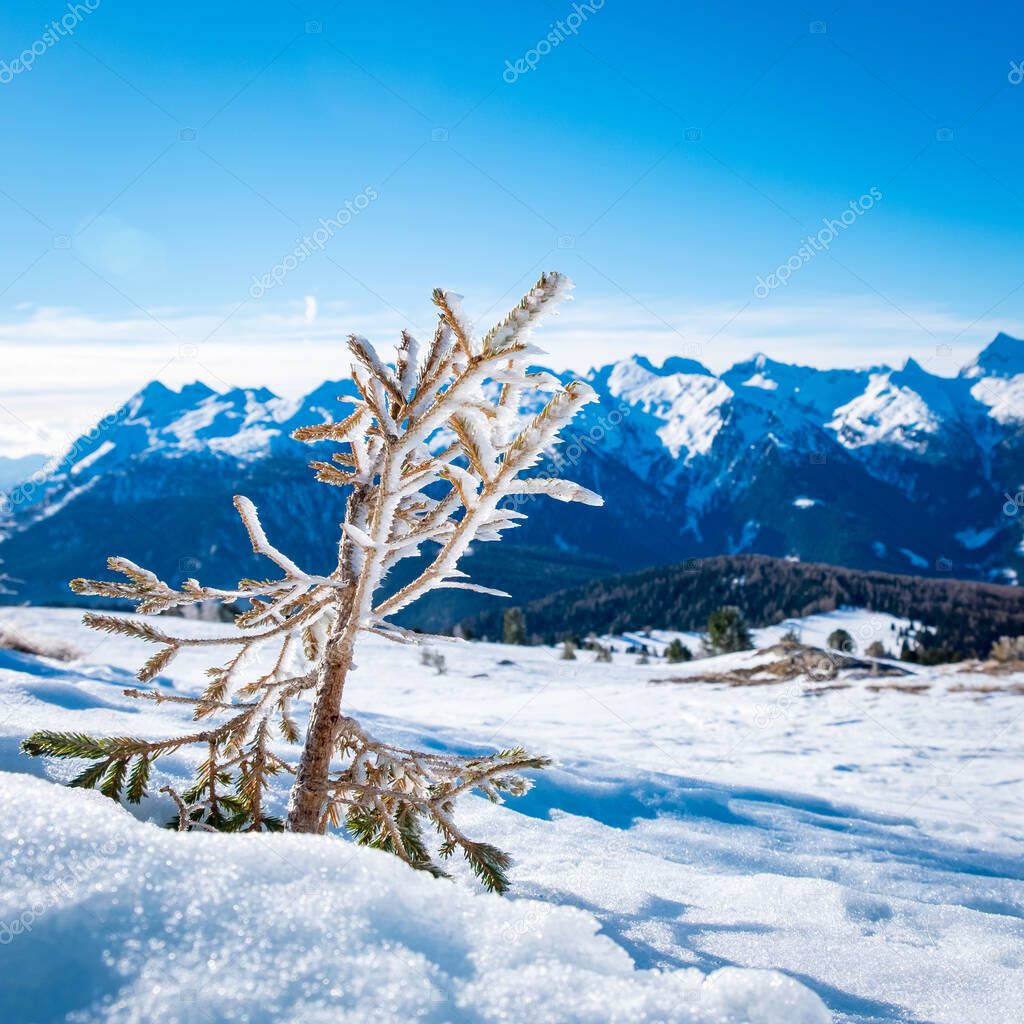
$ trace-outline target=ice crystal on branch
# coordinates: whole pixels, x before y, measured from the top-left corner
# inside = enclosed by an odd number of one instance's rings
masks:
[[[298,565],[269,541],[253,502],[239,495],[234,502],[254,551],[273,563],[280,575],[219,590],[189,578],[178,591],[126,558],[111,558],[107,565],[128,582],[73,580],[70,588],[80,594],[131,600],[146,615],[200,602],[248,603],[232,636],[211,638],[180,637],[150,622],[90,612],[87,625],[146,641],[158,648],[137,673],[141,682],[151,681],[186,647],[228,646],[228,658],[208,671],[209,685],[200,697],[170,696],[158,691],[125,691],[142,699],[190,704],[196,721],[219,720],[188,735],[155,742],[122,737],[103,740],[72,733],[37,732],[22,745],[27,754],[74,758],[90,762],[72,782],[136,803],[145,795],[152,761],[193,743],[206,749],[193,787],[181,795],[165,787],[177,807],[173,825],[181,829],[258,830],[286,827],[265,813],[263,795],[273,775],[293,773],[286,828],[303,833],[344,826],[362,843],[390,851],[414,867],[442,874],[439,863],[460,851],[486,887],[503,891],[509,859],[502,851],[465,837],[454,821],[455,801],[472,789],[495,801],[524,793],[530,784],[521,772],[543,768],[547,762],[519,748],[467,757],[410,751],[381,742],[340,711],[344,686],[359,634],[371,633],[402,644],[428,640],[393,623],[389,618],[434,588],[455,588],[508,596],[473,583],[457,566],[472,541],[497,540],[526,516],[501,504],[508,496],[530,494],[600,506],[601,497],[569,480],[524,478],[583,405],[596,398],[589,386],[530,371],[531,331],[568,291],[571,283],[560,274],[545,274],[505,319],[478,339],[455,294],[436,289],[432,297],[440,313],[433,339],[425,347],[404,331],[392,366],[364,338],[351,335],[352,377],[358,394],[353,411],[340,421],[300,427],[294,438],[313,444],[336,444],[340,449],[311,464],[319,481],[342,488],[346,497],[336,565],[329,575],[315,575]],[[434,551],[425,571],[390,596],[381,597],[381,585],[398,561]],[[253,679],[251,654],[270,647],[272,668]],[[538,412],[524,411],[524,396],[534,391],[548,394]],[[301,756],[292,764],[274,738],[274,727],[284,744],[301,744]],[[292,704],[309,700],[303,728],[297,722]],[[434,827],[436,853],[424,832]]]

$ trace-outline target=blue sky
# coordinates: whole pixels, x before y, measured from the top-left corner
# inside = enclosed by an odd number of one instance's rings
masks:
[[[361,5],[310,0],[161,5],[91,0],[67,35],[43,37],[48,23],[69,13],[64,3],[13,0],[0,13],[0,113],[9,151],[0,175],[0,359],[0,451],[38,448],[31,431],[66,432],[157,374],[172,382],[201,376],[215,386],[263,383],[287,393],[340,373],[338,339],[353,329],[377,338],[407,323],[429,330],[428,290],[438,284],[461,291],[479,317],[496,316],[545,268],[563,269],[578,282],[577,299],[550,338],[551,364],[582,369],[631,352],[693,354],[717,370],[754,351],[828,366],[898,361],[911,354],[938,372],[952,372],[1000,328],[1019,332],[1024,324],[1024,124],[1023,15],[1019,3],[698,3],[643,0]],[[350,213],[319,250],[256,298],[251,287],[348,202]],[[874,188],[881,197],[807,259],[799,255],[805,240]],[[789,281],[757,298],[754,287],[792,258]],[[544,54],[535,51],[549,31],[559,40]],[[30,70],[15,63],[36,42]]]

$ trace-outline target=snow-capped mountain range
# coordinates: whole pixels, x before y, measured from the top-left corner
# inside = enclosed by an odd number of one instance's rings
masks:
[[[509,536],[515,556],[479,546],[466,567],[483,582],[495,579],[524,599],[600,574],[714,554],[754,552],[870,569],[1015,581],[1024,568],[1024,343],[1002,333],[954,378],[939,377],[911,359],[901,368],[825,370],[787,364],[759,355],[717,376],[695,360],[673,357],[658,366],[638,355],[587,373],[600,401],[586,407],[540,472],[576,479],[606,496],[601,510],[530,500],[524,528]],[[231,504],[231,495],[244,492],[254,500],[275,543],[312,568],[328,564],[343,511],[341,491],[316,483],[306,464],[316,453],[289,438],[294,427],[344,415],[338,400],[352,385],[328,381],[300,400],[284,400],[265,388],[218,392],[198,382],[177,392],[152,382],[73,445],[67,457],[38,480],[10,490],[0,555],[9,574],[22,580],[20,599],[66,601],[68,577],[101,573],[105,554],[123,554],[175,580],[194,575],[221,586],[245,571],[267,571],[248,562],[248,546]],[[456,610],[439,611],[434,626],[453,621]]]

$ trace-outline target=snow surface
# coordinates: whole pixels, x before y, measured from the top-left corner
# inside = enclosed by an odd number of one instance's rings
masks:
[[[995,527],[979,530],[970,527],[954,534],[955,539],[965,548],[969,550],[974,550],[983,547],[993,539],[1000,530]]]
[[[107,454],[114,450],[115,444],[109,441],[104,441],[90,453],[76,462],[71,468],[71,473],[75,475],[92,465]]]
[[[831,690],[801,680],[743,688],[699,681],[699,676],[755,663],[767,655],[748,652],[674,666],[617,653],[611,664],[560,660],[557,649],[445,644],[446,676],[420,664],[417,652],[372,639],[363,644],[347,692],[349,710],[389,740],[466,752],[520,741],[557,759],[529,795],[499,807],[471,797],[462,807],[465,829],[512,852],[514,889],[507,899],[482,894],[462,869],[453,884],[413,873],[392,858],[339,840],[292,836],[178,836],[148,824],[171,816],[164,798],[153,798],[129,814],[98,795],[55,787],[74,766],[25,759],[16,752],[20,738],[37,727],[165,737],[187,727],[188,715],[121,696],[146,651],[134,641],[84,631],[74,611],[4,608],[0,625],[58,637],[87,653],[68,665],[0,650],[0,757],[5,865],[0,887],[0,1001],[3,1022],[440,1021],[695,1021],[719,1024],[821,1024],[825,1021],[990,1024],[1024,1019],[1024,880],[1019,833],[1024,797],[1019,697],[990,687],[1024,682],[915,667],[911,680],[868,677]],[[795,626],[806,644],[845,627],[860,646],[879,638],[890,647],[900,620],[844,609],[757,632],[762,647]],[[201,688],[203,659],[190,650],[157,683],[183,693]],[[157,771],[150,790],[185,779],[201,752],[182,752]],[[173,625],[193,635],[216,635],[222,625],[182,620]]]
[[[684,461],[697,454],[707,455],[724,421],[723,409],[733,394],[732,390],[720,380],[705,373],[660,373],[651,369],[646,360],[621,360],[612,368],[608,383],[609,395],[640,406],[644,412],[664,423],[655,432],[674,459],[683,456]]]
[[[1024,374],[1004,379],[989,377],[980,378],[971,388],[971,394],[978,402],[987,407],[992,418],[1002,424],[1015,424],[1024,420]]]
[[[824,649],[832,632],[838,629],[846,630],[855,644],[854,653],[862,653],[873,641],[878,640],[888,647],[898,647],[895,640],[899,632],[913,625],[909,620],[884,613],[868,612],[858,609],[840,609],[833,612],[788,619],[774,626],[750,630],[756,650],[764,650],[778,643],[788,635],[796,635],[801,643]],[[701,655],[703,647],[701,633],[651,629],[647,632],[636,631],[613,635],[605,635],[598,638],[602,645],[619,652],[646,647],[649,653],[662,657],[671,641],[678,638],[696,656]],[[702,672],[718,672],[734,667],[737,656],[702,660],[698,670]],[[739,655],[739,664],[749,655]]]
[[[900,548],[899,550],[912,565],[918,568],[928,568],[929,564],[927,560],[913,551],[907,548]]]
[[[857,396],[863,394],[870,378],[870,371],[851,369],[827,370],[783,363],[759,354],[750,360],[736,364],[720,376],[732,387],[753,386],[755,382],[760,389],[775,392],[769,397],[776,412],[791,418],[800,411],[808,412],[820,422],[830,418],[838,407],[845,405]]]
[[[243,1021],[308,1022],[421,1021],[674,1021],[701,1024],[780,1021],[821,1024],[830,1018],[817,996],[782,974],[722,968],[706,976],[698,970],[637,970],[624,949],[597,933],[598,924],[588,912],[537,901],[491,898],[408,870],[393,858],[343,843],[296,836],[181,835],[138,823],[99,794],[56,789],[48,782],[4,773],[0,778],[6,817],[4,840],[15,847],[4,873],[5,979],[2,985],[6,1022],[54,1020],[148,1022]]]
[[[778,389],[778,382],[768,377],[761,373],[757,373],[744,382],[741,386],[758,388],[763,390],[774,391]]]
[[[872,375],[868,386],[864,393],[845,405],[836,409],[833,420],[825,425],[835,432],[839,441],[849,449],[878,445],[892,445],[915,451],[925,451],[928,437],[938,433],[942,423],[919,393],[908,387],[896,384],[892,379],[893,373],[889,371]]]

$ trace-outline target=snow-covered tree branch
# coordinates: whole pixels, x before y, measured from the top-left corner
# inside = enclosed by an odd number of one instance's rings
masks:
[[[142,799],[153,759],[191,743],[208,750],[192,789],[176,797],[176,826],[251,830],[286,827],[263,812],[262,796],[271,775],[293,772],[286,828],[298,832],[321,832],[344,823],[360,842],[389,850],[416,867],[440,872],[422,835],[423,822],[434,824],[442,859],[460,849],[486,886],[504,889],[507,856],[465,837],[452,820],[457,795],[473,788],[493,799],[526,791],[522,770],[544,767],[545,761],[516,748],[480,757],[452,757],[406,751],[379,742],[341,712],[343,690],[359,634],[367,632],[404,644],[426,639],[391,622],[389,617],[435,588],[459,588],[501,594],[473,583],[457,566],[472,542],[498,540],[525,515],[501,505],[506,497],[530,493],[599,506],[601,497],[571,481],[525,477],[583,405],[595,397],[589,386],[530,371],[531,332],[572,286],[564,276],[546,273],[502,322],[477,338],[457,295],[436,289],[432,297],[439,311],[436,332],[425,350],[405,331],[391,365],[361,336],[348,339],[357,398],[352,411],[339,421],[302,427],[293,436],[310,444],[339,444],[340,449],[311,464],[319,481],[344,489],[345,507],[335,568],[327,575],[313,574],[273,546],[250,499],[238,495],[234,502],[254,551],[271,562],[279,574],[264,580],[243,579],[232,589],[211,588],[189,578],[179,591],[124,557],[107,563],[128,582],[73,580],[75,593],[132,600],[140,613],[154,614],[202,601],[248,602],[234,635],[221,638],[184,638],[150,621],[89,612],[85,621],[97,629],[133,636],[158,647],[137,674],[142,682],[152,680],[186,647],[226,645],[231,654],[208,672],[210,682],[200,698],[133,691],[138,697],[191,702],[196,720],[222,715],[224,723],[159,743],[121,738],[106,740],[61,733],[36,733],[23,746],[31,754],[83,758],[91,763],[71,784],[98,787],[113,798]],[[420,575],[387,597],[381,590],[393,566],[430,549],[434,554]],[[270,749],[274,719],[284,741],[303,745],[295,765]],[[251,655],[273,644],[270,670],[250,679]],[[299,729],[290,710],[293,700],[312,697],[305,729]],[[546,400],[532,399],[526,412],[524,396],[540,391]]]

